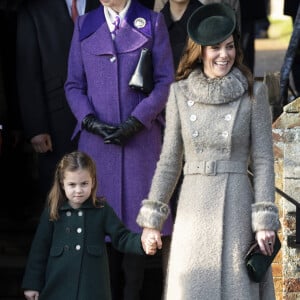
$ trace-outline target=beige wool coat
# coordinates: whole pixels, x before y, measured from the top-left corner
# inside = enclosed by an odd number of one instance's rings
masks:
[[[271,269],[262,284],[251,282],[245,268],[244,258],[255,232],[260,229],[275,230],[279,229],[278,210],[274,203],[274,168],[270,112],[267,100],[267,89],[263,83],[255,83],[255,99],[250,99],[246,92],[248,85],[245,78],[238,69],[234,68],[228,75],[220,79],[207,79],[199,69],[194,70],[187,79],[172,83],[166,110],[166,127],[163,147],[148,197],[144,200],[137,219],[138,224],[143,227],[161,229],[169,211],[168,203],[183,167],[184,177],[179,198],[172,240],[167,279],[165,300],[275,300]],[[248,162],[250,163],[254,176],[253,187],[247,175]]]

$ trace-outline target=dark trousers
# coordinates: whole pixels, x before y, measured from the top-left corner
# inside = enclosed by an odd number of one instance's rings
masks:
[[[146,256],[130,254],[123,254],[113,248],[111,243],[107,243],[107,248],[109,263],[112,300],[161,300],[163,291],[164,279],[164,273],[163,271],[166,267],[162,257],[163,255],[161,249],[155,256]],[[165,250],[168,251],[169,247],[169,239],[162,243],[165,245]]]
[[[255,63],[255,26],[253,20],[242,20],[242,29],[241,44],[243,51],[244,58],[244,62],[248,67],[250,69],[252,73],[254,73]]]
[[[144,276],[144,272],[146,260],[146,256],[129,254],[123,254],[116,250],[112,247],[111,243],[107,243],[107,248],[109,260],[110,273],[112,296],[112,300],[140,300],[142,291]]]
[[[291,69],[294,85],[296,96],[297,97],[299,97],[300,93],[300,41],[298,41],[298,45],[295,54]],[[295,22],[296,15],[292,17],[293,21],[293,25]]]

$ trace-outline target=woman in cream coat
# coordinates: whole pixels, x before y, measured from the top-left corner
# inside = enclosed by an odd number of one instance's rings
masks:
[[[262,283],[253,283],[247,275],[244,259],[245,255],[253,238],[257,239],[261,250],[267,255],[272,254],[276,231],[279,227],[278,210],[274,203],[274,169],[271,120],[266,87],[263,83],[253,83],[252,75],[246,67],[241,64],[242,56],[238,41],[235,14],[227,4],[208,4],[196,10],[189,20],[188,24],[189,42],[177,72],[177,82],[172,83],[166,111],[166,128],[162,152],[157,166],[148,198],[144,200],[137,219],[138,224],[144,228],[143,237],[155,234],[158,247],[162,246],[159,233],[169,212],[168,203],[183,167],[184,177],[179,198],[170,254],[165,300],[256,300],[260,299],[269,300],[275,299],[271,268],[267,273]],[[254,174],[253,186],[247,175],[248,164]]]

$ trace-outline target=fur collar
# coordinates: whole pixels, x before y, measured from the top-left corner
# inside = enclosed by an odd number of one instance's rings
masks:
[[[225,76],[221,78],[215,78],[211,79],[206,77],[200,68],[193,70],[187,79],[182,80],[178,81],[178,85],[188,99],[189,100],[206,104],[220,104],[232,102],[237,100],[247,91],[248,85],[246,78],[238,68],[234,68]]]

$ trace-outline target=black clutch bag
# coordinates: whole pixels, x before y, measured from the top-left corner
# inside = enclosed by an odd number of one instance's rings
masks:
[[[276,233],[275,243],[273,248],[273,252],[271,256],[267,256],[261,253],[258,245],[256,241],[252,243],[248,252],[247,252],[245,260],[247,269],[249,276],[253,281],[258,283],[262,281],[269,267],[279,251],[281,247],[281,243]]]
[[[154,86],[153,79],[153,68],[151,51],[147,48],[143,48],[141,52],[139,60],[136,68],[130,80],[129,85],[132,89],[140,91],[146,94],[148,94],[152,92]]]

